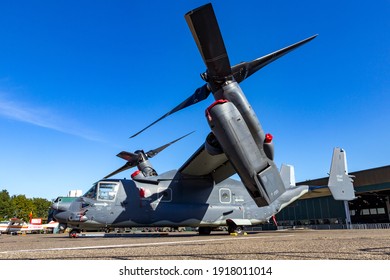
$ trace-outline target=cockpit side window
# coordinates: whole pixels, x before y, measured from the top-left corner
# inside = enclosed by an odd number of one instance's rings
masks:
[[[92,199],[96,199],[97,185],[98,184],[94,184],[92,188],[87,191],[83,196],[84,197],[90,198]]]
[[[115,200],[118,189],[118,185],[117,183],[107,182],[101,182],[99,183],[98,192],[98,200],[111,200],[109,201]]]

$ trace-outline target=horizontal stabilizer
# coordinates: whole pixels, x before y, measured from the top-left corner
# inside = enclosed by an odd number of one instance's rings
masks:
[[[339,148],[334,148],[328,184],[328,186],[335,200],[347,200],[347,201],[355,199],[355,193],[353,185],[353,176],[349,175],[348,174],[346,157],[346,153],[343,149]]]

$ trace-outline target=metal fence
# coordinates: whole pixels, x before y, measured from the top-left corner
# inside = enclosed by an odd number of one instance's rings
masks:
[[[320,230],[341,229],[363,229],[361,230],[368,229],[390,229],[390,223],[378,223],[376,224],[348,224],[350,225],[344,224],[330,224],[314,225],[294,226],[278,226],[277,228],[278,230],[293,229],[313,229]]]
[[[380,223],[378,224],[354,224],[350,225],[351,227],[351,229],[390,229],[390,223]]]

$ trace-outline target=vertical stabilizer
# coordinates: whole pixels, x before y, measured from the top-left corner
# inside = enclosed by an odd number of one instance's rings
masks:
[[[286,190],[292,187],[292,186],[296,186],[295,175],[294,166],[290,165],[282,164],[280,171],[281,177],[283,182],[286,189]]]
[[[353,176],[348,175],[347,163],[346,158],[346,153],[343,149],[339,148],[334,148],[328,184],[328,186],[335,200],[351,200],[355,199],[355,192],[353,186]]]

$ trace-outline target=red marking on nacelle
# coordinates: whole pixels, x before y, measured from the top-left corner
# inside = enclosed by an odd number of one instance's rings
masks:
[[[131,174],[131,178],[133,179],[135,177],[140,173],[142,172],[139,170],[138,170],[136,171],[135,172]]]
[[[207,108],[205,112],[206,116],[207,117],[209,121],[211,121],[210,112],[211,109],[215,106],[219,104],[223,104],[229,102],[227,99],[219,99],[214,102]]]
[[[273,136],[271,134],[267,133],[265,136],[265,143],[271,143],[273,139]]]

